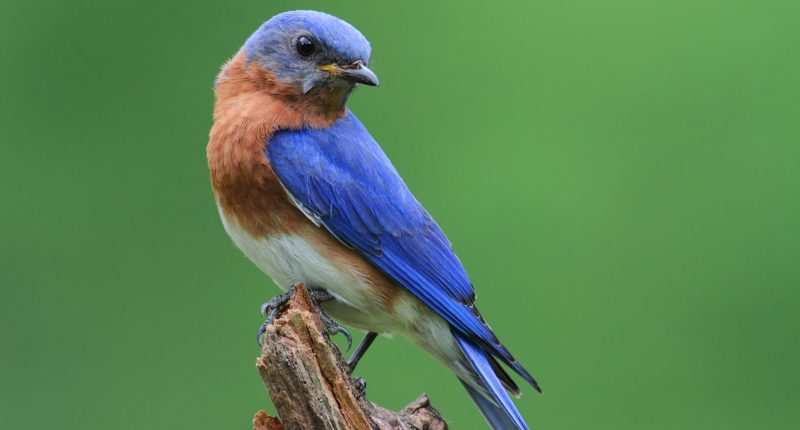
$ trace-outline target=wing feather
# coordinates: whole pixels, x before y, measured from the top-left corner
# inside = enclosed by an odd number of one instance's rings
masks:
[[[473,305],[475,297],[471,282],[443,232],[410,191],[382,150],[359,121],[349,112],[330,128],[318,129],[311,128],[278,131],[270,138],[265,151],[273,169],[296,205],[313,220],[323,225],[343,243],[354,249],[444,318],[451,326],[495,355],[528,379],[528,374],[499,342]]]

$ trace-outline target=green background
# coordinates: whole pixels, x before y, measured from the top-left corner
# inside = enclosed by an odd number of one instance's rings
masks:
[[[544,396],[529,390],[517,404],[534,429],[788,428],[800,422],[800,291],[800,171],[800,4],[796,1],[652,1],[384,2],[186,1],[2,1],[0,15],[0,428],[125,429],[246,429],[256,409],[273,410],[254,368],[259,304],[279,290],[238,252],[223,231],[210,190],[205,155],[213,99],[212,82],[220,66],[261,22],[277,12],[303,7],[328,11],[353,23],[372,41],[374,66],[383,86],[358,90],[349,104],[388,153],[412,189],[447,232],[474,281],[483,313],[516,356],[541,380]],[[369,399],[397,409],[425,390],[456,429],[484,429],[484,424],[453,376],[403,339],[379,339],[357,372],[369,381]]]

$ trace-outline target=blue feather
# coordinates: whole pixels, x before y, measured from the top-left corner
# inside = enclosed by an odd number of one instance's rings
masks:
[[[329,128],[308,128],[278,131],[269,139],[265,153],[280,181],[305,212],[317,219],[334,235],[347,245],[353,248],[440,315],[460,334],[496,356],[538,389],[534,379],[499,342],[473,305],[475,297],[471,282],[443,232],[413,195],[379,146],[350,110]]]
[[[475,388],[462,381],[463,385],[479,409],[486,420],[494,430],[527,430],[528,427],[495,373],[486,352],[458,333],[454,333],[455,338],[484,388],[491,397],[491,401]]]
[[[370,59],[371,48],[367,39],[352,25],[334,16],[321,12],[306,10],[299,10],[280,13],[262,24],[256,32],[245,42],[245,47],[248,52],[248,61],[262,49],[276,49],[275,42],[285,39],[285,35],[292,36],[302,33],[310,33],[314,39],[332,51],[342,55],[345,59],[356,60]],[[295,62],[295,58],[287,56],[281,59],[283,64],[288,64]]]

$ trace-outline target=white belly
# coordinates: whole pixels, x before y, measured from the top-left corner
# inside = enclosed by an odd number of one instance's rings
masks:
[[[397,333],[409,338],[463,378],[469,380],[470,376],[461,363],[461,353],[454,341],[448,325],[442,318],[404,289],[390,313],[375,300],[370,283],[356,272],[340,270],[301,236],[288,234],[275,235],[263,238],[255,238],[239,226],[235,219],[228,218],[220,211],[224,227],[234,242],[254,264],[271,277],[278,286],[285,291],[300,281],[310,288],[324,288],[338,300],[323,305],[326,312],[339,321],[364,330],[381,333]]]
[[[241,228],[236,220],[227,217],[220,211],[221,217],[226,231],[240,250],[258,267],[265,272],[284,292],[297,283],[301,282],[310,288],[324,288],[338,300],[322,305],[332,317],[343,322],[365,330],[386,333],[402,333],[406,331],[403,322],[394,315],[389,315],[375,299],[371,286],[365,277],[354,271],[345,271],[335,265],[302,236],[291,234],[279,234],[257,239]],[[404,292],[410,300],[417,300]]]
[[[269,276],[284,292],[299,281],[311,288],[326,288],[339,299],[353,305],[357,305],[368,286],[356,275],[344,272],[335,266],[302,237],[290,234],[281,234],[260,238],[255,238],[239,226],[238,222],[227,217],[220,211],[225,229],[236,245],[252,262]]]

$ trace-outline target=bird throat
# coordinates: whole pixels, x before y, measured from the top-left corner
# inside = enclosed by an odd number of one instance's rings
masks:
[[[319,107],[321,113],[330,114],[334,114],[338,117],[344,114],[345,105],[354,88],[353,84],[346,82],[337,80],[311,89],[305,95],[309,102]]]

